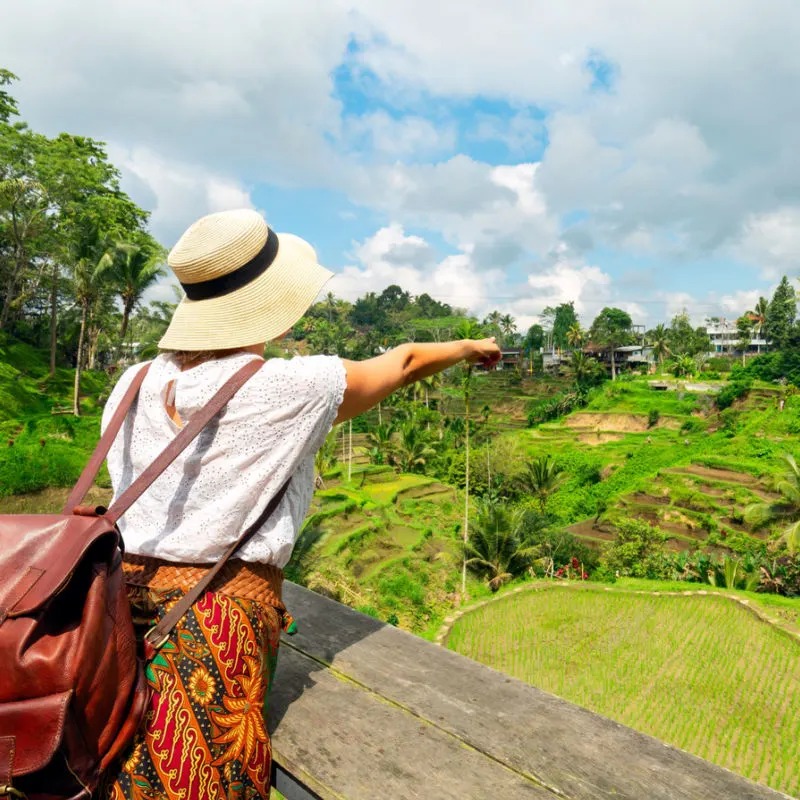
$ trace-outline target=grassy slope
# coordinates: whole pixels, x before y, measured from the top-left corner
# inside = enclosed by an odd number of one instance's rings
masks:
[[[528,682],[784,792],[800,794],[800,645],[786,634],[762,622],[741,606],[715,594],[673,597],[552,587],[548,590],[509,595],[463,616],[454,626],[447,646]],[[800,601],[783,601],[796,614],[800,609]]]

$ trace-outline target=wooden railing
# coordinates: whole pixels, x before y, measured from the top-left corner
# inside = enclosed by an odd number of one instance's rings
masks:
[[[283,640],[269,711],[276,785],[288,800],[391,800],[395,798],[424,798],[428,800],[564,800],[775,800],[780,794],[470,660],[292,584],[285,585],[285,603],[298,622],[298,634]]]

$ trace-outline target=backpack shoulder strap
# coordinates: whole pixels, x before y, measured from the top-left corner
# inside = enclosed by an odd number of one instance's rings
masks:
[[[100,468],[108,453],[124,421],[129,410],[138,394],[143,381],[150,367],[148,362],[137,372],[115,411],[106,429],[100,439],[93,453],[68,498],[62,513],[71,514],[74,508],[80,505],[89,489],[92,485]]]

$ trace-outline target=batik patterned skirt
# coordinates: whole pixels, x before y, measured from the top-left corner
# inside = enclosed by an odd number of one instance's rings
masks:
[[[206,592],[178,624],[153,661],[147,663],[146,674],[152,692],[143,728],[137,735],[119,769],[107,779],[106,797],[116,800],[234,800],[250,800],[269,797],[271,750],[266,725],[267,703],[277,659],[282,618],[274,607],[254,601],[232,597],[218,592]],[[137,637],[141,637],[183,596],[181,590],[160,590],[128,585]]]

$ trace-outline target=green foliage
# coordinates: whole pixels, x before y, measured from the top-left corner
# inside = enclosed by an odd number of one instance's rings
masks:
[[[652,428],[656,426],[660,419],[660,411],[656,408],[651,408],[648,414],[648,428]]]
[[[783,276],[774,294],[767,311],[765,328],[767,337],[777,349],[784,349],[788,346],[797,310],[797,303],[795,291],[790,284],[787,277]]]
[[[533,404],[528,414],[528,426],[533,427],[557,419],[585,405],[587,401],[586,394],[580,391],[571,391],[558,394],[547,400]]]
[[[752,380],[733,380],[724,387],[718,394],[716,398],[716,404],[719,410],[723,410],[728,408],[732,405],[734,401],[746,395],[752,388]]]
[[[666,557],[664,548],[665,536],[658,528],[639,520],[629,519],[619,521],[616,526],[614,541],[605,550],[603,560],[608,570],[623,576],[657,579],[667,578],[671,573],[669,561]]]

